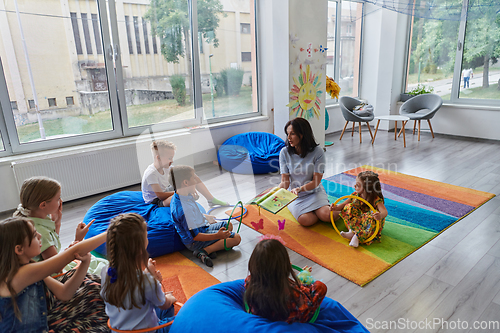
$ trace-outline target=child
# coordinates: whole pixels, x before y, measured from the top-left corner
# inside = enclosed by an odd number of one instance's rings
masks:
[[[214,216],[203,215],[192,196],[195,187],[199,184],[199,178],[195,175],[193,167],[187,166],[175,166],[170,169],[169,180],[173,185],[176,192],[172,197],[171,206],[171,212],[176,230],[185,246],[192,251],[194,256],[198,258],[209,267],[213,266],[212,259],[216,258],[216,251],[224,249],[224,239],[226,239],[226,247],[230,248],[239,244],[241,240],[241,236],[232,232],[233,227],[231,223],[226,231],[226,222],[215,222]]]
[[[32,259],[39,261],[52,257],[61,251],[61,243],[59,237],[59,233],[61,225],[62,211],[61,186],[59,182],[53,179],[42,177],[33,177],[24,181],[20,191],[20,203],[13,216],[18,216],[27,217],[34,222],[34,226],[42,236],[41,243],[40,254]],[[108,264],[107,260],[98,258],[92,256],[89,268],[88,273],[93,274],[99,274],[102,268]],[[75,238],[75,242],[83,240],[92,222],[87,225],[81,221],[76,227]],[[75,266],[72,262],[65,269],[65,271],[69,270]]]
[[[84,326],[79,319],[85,320],[85,315],[96,312],[99,316],[98,308],[84,307],[76,303],[73,295],[84,279],[90,260],[88,252],[94,249],[105,241],[105,233],[78,243],[67,250],[48,259],[40,262],[34,262],[30,259],[40,254],[40,236],[29,219],[21,217],[12,217],[0,222],[0,332],[6,333],[15,332],[47,332],[50,328],[59,333],[61,326],[53,326],[49,324],[57,317],[59,323],[63,323],[64,332],[68,331],[91,332],[103,332],[107,329],[106,324],[107,318],[103,317],[101,325],[96,322]],[[59,271],[73,259],[79,259],[81,263],[72,276],[63,284],[49,275]],[[54,296],[61,301],[67,301],[64,308],[55,309],[48,306],[52,304]],[[91,304],[92,300],[77,300],[77,302]],[[50,292],[47,300],[46,295],[47,287]]]
[[[305,323],[310,321],[326,295],[327,289],[326,285],[319,280],[308,286],[301,283],[293,271],[286,248],[277,239],[264,239],[257,244],[249,260],[248,269],[250,274],[245,280],[245,289],[244,299],[248,312],[275,321],[285,321],[289,323],[298,322]]]
[[[333,212],[335,221],[340,216],[342,217],[349,228],[349,232],[341,232],[341,236],[350,240],[349,245],[353,247],[359,247],[359,242],[363,242],[371,236],[375,230],[377,222],[375,221],[380,221],[380,227],[376,237],[371,241],[364,244],[369,245],[375,240],[380,240],[382,230],[385,223],[385,218],[388,214],[387,210],[384,205],[384,198],[382,193],[380,181],[377,174],[371,171],[363,171],[357,175],[355,186],[355,191],[351,195],[359,196],[368,202],[379,211],[369,214],[369,207],[360,200],[356,199],[352,200],[350,198],[340,205],[336,205],[332,204],[330,208]]]
[[[142,180],[141,187],[145,203],[149,203],[154,204],[160,207],[166,207],[170,206],[170,202],[174,193],[173,187],[168,183],[168,174],[173,162],[173,158],[175,154],[176,146],[172,143],[165,140],[157,140],[152,142],[151,147],[154,163],[148,166],[144,173]],[[210,206],[217,205],[227,206],[228,203],[215,198],[201,180],[196,176],[198,183],[192,194],[198,200],[197,190],[206,198]]]
[[[111,327],[121,330],[134,330],[154,327],[173,320],[174,312],[173,304],[177,301],[171,292],[163,293],[160,282],[162,280],[161,273],[155,269],[154,262],[148,258],[147,247],[148,243],[146,221],[139,215],[134,213],[120,214],[111,220],[107,233],[107,252],[110,264],[102,270],[101,277],[103,282],[101,294],[106,304],[106,312],[110,319]],[[155,332],[168,332],[170,325]]]

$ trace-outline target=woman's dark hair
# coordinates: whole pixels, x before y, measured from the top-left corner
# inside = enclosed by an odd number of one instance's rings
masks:
[[[244,298],[251,310],[253,314],[275,321],[286,321],[289,315],[288,302],[293,295],[293,291],[298,289],[300,284],[292,268],[288,254],[282,243],[274,239],[266,239],[257,244],[249,260],[248,268],[250,273],[250,277],[247,281]]]
[[[381,184],[379,179],[378,174],[372,171],[364,171],[359,173],[357,177],[360,179],[363,184],[363,187],[365,191],[367,196],[366,200],[373,206],[375,200],[377,196],[384,201],[384,199],[381,188]]]
[[[286,135],[287,135],[286,144],[289,154],[295,154],[297,153],[294,147],[291,147],[289,143],[288,138],[287,128],[291,125],[295,133],[301,137],[300,146],[300,157],[304,158],[309,152],[314,150],[314,148],[320,144],[316,143],[312,129],[309,123],[306,119],[297,117],[297,118],[288,121],[285,126],[284,130]]]

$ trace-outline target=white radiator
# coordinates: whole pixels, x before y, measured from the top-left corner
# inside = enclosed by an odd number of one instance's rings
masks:
[[[34,176],[45,176],[58,180],[62,186],[62,197],[64,201],[67,201],[103,192],[135,184],[140,183],[141,179],[141,174],[139,170],[136,151],[134,146],[117,147],[88,152],[72,153],[60,156],[54,156],[43,159],[23,160],[11,163],[19,190],[23,182],[27,179]]]
[[[40,157],[21,159],[11,163],[18,189],[20,189],[24,180],[34,176],[45,176],[58,180],[62,186],[62,200],[67,201],[141,183],[141,176],[146,167],[153,162],[149,146],[151,139],[149,135],[141,135],[135,140],[120,144],[101,145],[97,147],[79,149],[65,153],[52,154]],[[193,161],[192,154],[191,137],[188,133],[165,137],[157,136],[174,142],[178,148],[175,158],[176,164],[187,164],[192,165]]]

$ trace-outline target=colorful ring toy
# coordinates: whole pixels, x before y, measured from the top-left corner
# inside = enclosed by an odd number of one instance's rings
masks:
[[[349,198],[353,199],[357,199],[365,203],[369,207],[372,212],[376,212],[377,211],[369,202],[362,198],[358,196],[351,195],[348,195],[338,198],[334,203],[335,206],[339,201]],[[372,241],[376,236],[377,235],[380,228],[380,221],[376,220],[377,221],[376,228],[373,234],[367,239],[362,243],[366,243]],[[333,227],[340,236],[340,232],[336,226],[335,223],[333,216],[333,211],[330,211],[330,215],[331,221]]]
[[[226,228],[228,231],[229,224],[233,215],[234,211],[239,204],[241,208],[241,212],[239,216],[234,217],[235,219],[238,217],[241,219],[239,221],[240,223],[238,227],[237,232],[238,234],[242,223],[243,216],[247,213],[245,212],[246,208],[243,205],[241,201],[239,201],[234,207],[230,215],[229,216],[227,223]],[[232,248],[228,248],[226,245],[226,239],[224,239],[224,247],[226,251],[228,251]]]

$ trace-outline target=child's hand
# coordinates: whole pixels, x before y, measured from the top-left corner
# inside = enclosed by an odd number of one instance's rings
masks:
[[[89,264],[91,260],[91,255],[92,254],[88,253],[83,256],[81,256],[77,253],[75,253],[75,259],[79,260],[83,263],[85,264]]]
[[[307,271],[312,272],[312,267],[306,265],[303,269],[303,271]]]
[[[290,192],[296,195],[298,195],[301,190],[300,191],[300,187],[296,187],[298,188],[293,188]]]
[[[217,223],[216,218],[215,216],[211,215],[204,214],[204,215],[207,220],[209,224],[213,224]]]
[[[168,291],[170,292],[165,292],[166,303],[170,304],[169,305],[169,307],[174,304],[177,300],[173,294],[172,291]]]
[[[334,211],[338,210],[338,206],[333,203],[330,205],[330,211]]]
[[[372,216],[375,220],[380,221],[382,219],[381,216],[380,212],[376,211],[377,212],[372,213]]]
[[[218,239],[226,239],[230,237],[231,233],[231,232],[224,227],[223,227],[219,229],[217,233]]]
[[[76,230],[75,235],[75,239],[76,241],[80,241],[83,240],[88,231],[90,226],[92,225],[95,220],[94,218],[93,220],[86,225],[85,223],[81,222],[78,224]]]
[[[150,258],[149,258],[148,262],[148,266],[147,268],[150,273],[154,278],[160,282],[163,280],[162,276],[160,271],[156,269],[156,261]]]
[[[59,233],[58,231],[59,231],[61,226],[62,212],[62,200],[60,200],[59,206],[57,211],[55,214],[51,214],[51,218],[55,223],[56,228],[56,232]]]

